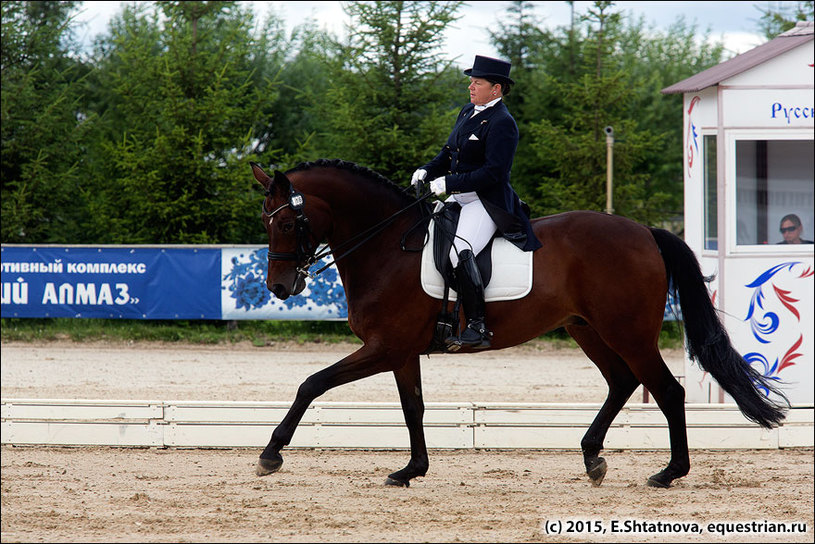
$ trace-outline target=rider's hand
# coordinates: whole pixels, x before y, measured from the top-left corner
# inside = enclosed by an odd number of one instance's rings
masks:
[[[430,189],[436,196],[440,196],[446,192],[446,181],[445,177],[439,177],[430,181],[429,185]]]
[[[427,174],[426,170],[422,169],[417,169],[413,174],[411,181],[411,185],[415,187],[420,183],[425,180]]]

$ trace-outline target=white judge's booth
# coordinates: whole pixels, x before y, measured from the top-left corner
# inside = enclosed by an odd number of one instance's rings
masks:
[[[802,240],[815,240],[813,140],[813,22],[803,22],[769,42],[662,90],[664,94],[682,93],[684,116],[684,164],[685,240],[695,252],[706,275],[716,274],[709,287],[715,306],[721,311],[726,327],[737,350],[767,377],[778,381],[793,404],[813,405],[815,344],[813,298],[815,271],[812,244],[784,244],[779,224],[787,214],[797,214],[803,226]],[[733,402],[697,364],[687,359],[685,371],[686,402]]]

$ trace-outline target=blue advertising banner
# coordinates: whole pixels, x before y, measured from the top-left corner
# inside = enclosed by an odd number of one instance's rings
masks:
[[[251,320],[278,319],[301,320],[347,320],[347,306],[344,289],[335,266],[330,267],[317,276],[306,280],[306,289],[301,293],[282,301],[272,295],[266,287],[267,258],[268,246],[248,246],[241,248],[224,248],[222,256],[222,286],[221,303],[223,320]],[[325,259],[312,266],[312,270],[318,270],[327,263]]]
[[[3,247],[0,263],[2,274],[2,317],[47,317],[157,319],[221,319],[220,293],[221,249],[134,247],[27,247]]]

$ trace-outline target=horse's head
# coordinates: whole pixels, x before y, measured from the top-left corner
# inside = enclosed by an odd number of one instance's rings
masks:
[[[266,286],[279,299],[284,300],[303,291],[307,274],[317,247],[310,223],[305,213],[305,197],[294,189],[288,177],[283,173],[276,170],[273,178],[267,175],[257,163],[250,163],[256,180],[265,188],[265,198],[262,205],[262,217],[269,241],[268,264]]]

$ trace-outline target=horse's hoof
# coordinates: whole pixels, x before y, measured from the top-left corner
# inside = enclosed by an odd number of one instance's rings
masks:
[[[607,464],[604,458],[600,457],[595,460],[595,461],[592,467],[586,471],[591,480],[594,487],[599,487],[603,481],[607,471]]]
[[[263,476],[277,472],[283,464],[282,456],[278,454],[274,459],[259,458],[256,468],[256,476]]]
[[[665,481],[660,479],[660,474],[657,474],[650,477],[647,481],[647,486],[651,487],[660,488],[671,488],[670,481]]]
[[[385,486],[406,487],[411,486],[409,480],[399,480],[388,477],[385,481]]]

